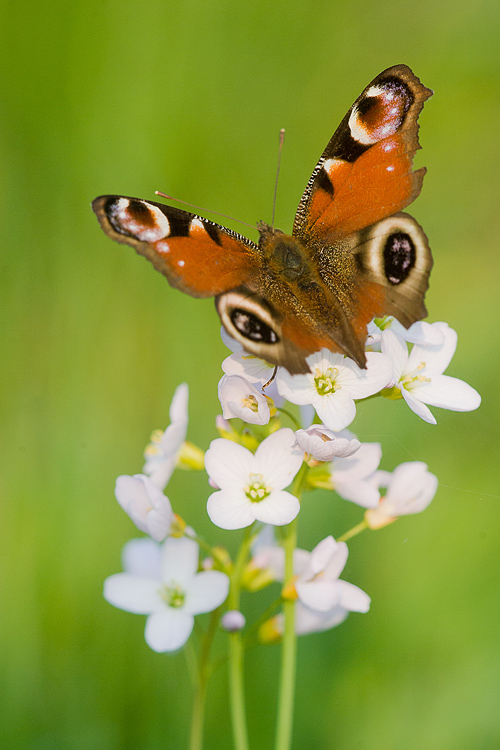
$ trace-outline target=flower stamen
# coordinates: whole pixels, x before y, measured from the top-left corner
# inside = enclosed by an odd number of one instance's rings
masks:
[[[247,408],[257,414],[259,406],[257,399],[253,394],[249,394],[249,395],[241,399],[242,406]]]
[[[272,488],[265,485],[262,474],[249,474],[249,484],[244,489],[246,496],[253,502],[260,502],[269,496],[272,492]]]
[[[323,373],[319,367],[315,367],[314,382],[318,394],[322,396],[334,393],[341,387],[335,382],[339,374],[338,368],[334,367],[330,367]]]
[[[185,597],[185,593],[179,584],[173,583],[170,585],[165,585],[160,588],[159,594],[163,601],[169,606],[175,608],[179,608],[184,605]]]

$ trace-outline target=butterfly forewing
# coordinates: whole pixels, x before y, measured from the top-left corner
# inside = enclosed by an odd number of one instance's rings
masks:
[[[105,233],[116,241],[130,245],[140,254],[150,260],[156,269],[166,276],[172,286],[195,297],[211,297],[250,281],[255,274],[255,262],[257,254],[257,246],[243,236],[192,213],[158,203],[122,196],[109,195],[96,198],[92,206]]]
[[[294,235],[307,242],[318,239],[331,242],[342,238],[404,208],[416,198],[420,191],[425,170],[412,171],[412,162],[415,151],[419,148],[417,119],[425,101],[432,95],[406,65],[398,65],[384,71],[369,84],[351,107],[323,153],[313,173],[299,205],[294,224]]]

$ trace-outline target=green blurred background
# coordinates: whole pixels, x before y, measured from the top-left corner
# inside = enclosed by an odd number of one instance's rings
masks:
[[[191,696],[184,655],[155,655],[143,641],[144,619],[110,607],[101,596],[103,578],[119,570],[121,545],[137,533],[112,496],[115,476],[141,470],[141,454],[152,430],[168,424],[168,406],[176,384],[188,381],[191,393],[189,437],[205,448],[215,435],[216,389],[224,349],[212,300],[196,301],[171,290],[163,278],[128,248],[111,243],[100,231],[89,205],[94,196],[107,192],[153,198],[155,188],[251,222],[270,220],[279,128],[287,129],[277,208],[277,226],[289,231],[298,201],[316,160],[352,101],[375,75],[390,65],[406,62],[435,93],[421,116],[419,164],[429,167],[423,193],[411,210],[429,235],[436,260],[427,301],[431,321],[445,320],[459,331],[459,349],[448,372],[473,384],[484,397],[480,411],[463,415],[436,409],[437,427],[423,423],[400,402],[366,403],[354,424],[360,439],[382,441],[384,469],[414,458],[427,462],[442,484],[427,513],[353,539],[346,577],[373,596],[369,615],[353,615],[339,629],[300,640],[295,749],[460,750],[500,747],[498,538],[500,533],[499,490],[498,312],[500,5],[497,1],[281,2],[79,0],[3,3],[0,10],[1,108],[0,174],[2,235],[2,469],[0,474],[2,546],[0,642],[1,747],[34,749],[186,748]],[[252,747],[272,748],[278,648],[252,650],[248,657],[249,717]],[[300,515],[300,545],[309,548],[330,532],[337,536],[359,520],[361,509],[322,493],[313,496]],[[236,536],[211,527],[205,512],[206,476],[176,473],[168,489],[174,506],[200,533],[234,547]],[[224,668],[211,682],[205,747],[232,748]]]

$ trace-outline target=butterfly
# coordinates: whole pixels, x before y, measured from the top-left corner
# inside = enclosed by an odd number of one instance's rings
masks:
[[[111,239],[130,245],[168,279],[170,285],[194,297],[214,297],[217,310],[227,333],[239,342],[247,352],[295,374],[309,371],[306,356],[325,347],[352,358],[361,368],[366,367],[365,348],[368,323],[374,318],[392,314],[406,327],[427,315],[424,298],[433,261],[426,236],[416,220],[401,211],[420,194],[425,168],[412,171],[413,156],[419,147],[417,120],[424,103],[432,94],[406,65],[397,65],[377,75],[354,102],[323,152],[300,200],[291,236],[260,221],[258,244],[239,234],[198,215],[166,205],[130,197],[111,195],[97,197],[92,205],[103,230]]]

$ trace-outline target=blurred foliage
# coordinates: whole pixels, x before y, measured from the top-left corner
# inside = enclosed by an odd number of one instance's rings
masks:
[[[136,532],[113,498],[115,475],[138,472],[150,431],[168,424],[168,405],[176,384],[186,380],[191,388],[191,439],[206,448],[215,435],[216,387],[224,350],[212,301],[195,301],[169,289],[164,279],[130,250],[103,237],[89,208],[98,193],[119,193],[153,199],[155,188],[253,223],[270,219],[279,127],[288,129],[277,206],[277,226],[289,231],[298,200],[319,154],[352,101],[374,76],[390,65],[405,61],[436,93],[421,115],[419,164],[429,167],[423,193],[411,210],[430,236],[435,262],[428,299],[429,320],[445,320],[459,331],[459,349],[448,372],[472,383],[483,395],[483,408],[471,415],[437,411],[438,426],[425,425],[400,402],[368,403],[360,407],[356,427],[360,439],[382,441],[384,469],[413,458],[426,461],[442,482],[434,504],[424,514],[354,539],[345,577],[371,594],[374,606],[367,616],[352,615],[339,629],[300,640],[295,748],[381,750],[487,750],[500,746],[497,541],[500,522],[497,470],[499,440],[498,357],[498,161],[500,4],[492,0],[469,3],[393,0],[384,3],[292,0],[277,2],[87,0],[28,2],[4,2],[0,9],[1,111],[0,133],[2,368],[0,508],[2,536],[0,668],[0,746],[34,750],[186,747],[191,697],[184,657],[153,654],[142,639],[144,620],[109,607],[101,597],[103,577],[120,569],[120,547]],[[248,657],[249,715],[253,747],[272,748],[278,648],[252,650]],[[359,520],[361,509],[324,494],[314,495],[301,511],[300,545],[309,548],[330,532],[337,536]],[[178,473],[168,489],[175,508],[206,537],[234,546],[235,536],[210,527],[205,511],[206,477]],[[231,748],[224,668],[211,681],[206,731],[207,747]],[[265,596],[247,604],[255,616]]]

